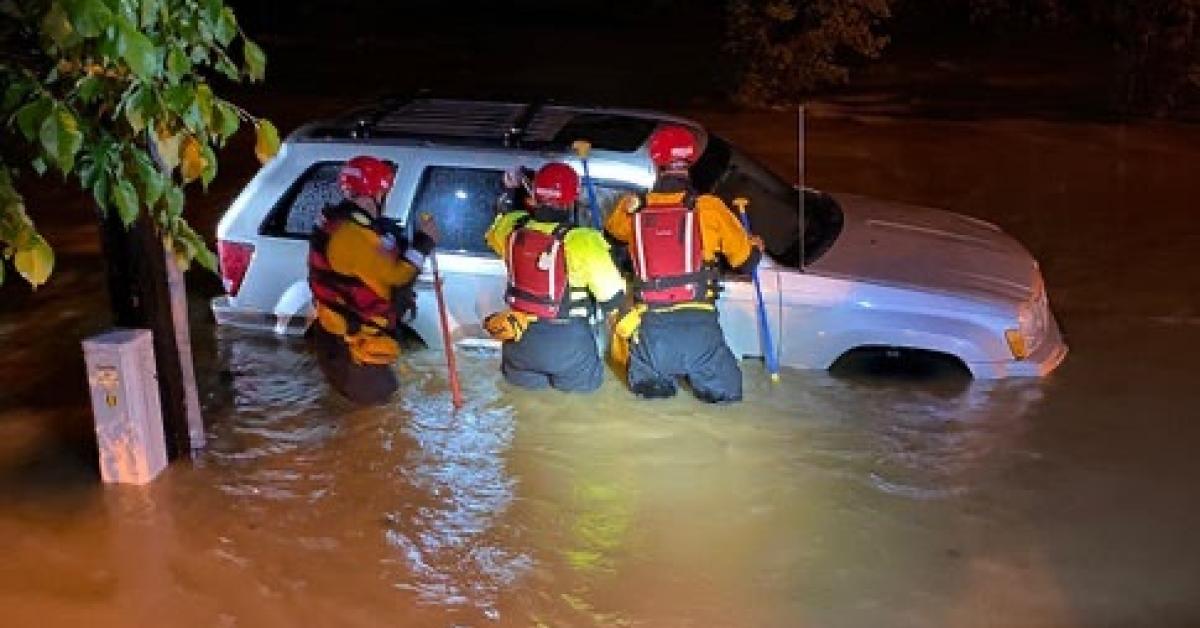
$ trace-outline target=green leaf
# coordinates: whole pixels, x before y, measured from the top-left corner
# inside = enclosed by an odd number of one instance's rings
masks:
[[[34,158],[31,162],[31,166],[36,173],[40,176],[44,174],[48,168],[46,161],[40,156]]]
[[[191,62],[182,46],[176,45],[172,45],[167,55],[166,67],[168,80],[173,84],[177,83],[190,72],[192,67]]]
[[[205,143],[202,146],[202,154],[204,161],[204,168],[201,175],[202,184],[206,191],[209,185],[215,177],[217,173],[217,159],[213,150],[209,144]]]
[[[106,61],[115,60],[121,57],[121,40],[120,33],[115,25],[110,25],[104,32],[99,39],[97,50],[100,56]]]
[[[76,35],[67,14],[59,2],[53,2],[41,23],[41,31],[61,48],[69,46]]]
[[[79,171],[80,181],[84,187],[89,189],[95,186],[98,177],[107,170],[109,161],[108,147],[107,142],[101,141],[90,145],[80,159]]]
[[[214,96],[211,87],[206,83],[202,82],[196,85],[194,106],[198,108],[201,119],[206,127],[211,127],[213,123],[213,112]]]
[[[154,103],[153,90],[145,85],[139,85],[128,95],[123,104],[126,120],[135,133],[141,133],[147,126],[147,121],[156,113],[153,109]]]
[[[189,57],[194,64],[206,64],[209,58],[208,49],[202,45],[196,45],[192,47]]]
[[[139,78],[146,79],[151,79],[158,73],[159,63],[157,52],[149,38],[126,21],[118,19],[118,50],[120,55]]]
[[[116,206],[122,222],[127,228],[136,220],[139,211],[138,198],[136,191],[130,181],[122,178],[112,190],[112,201]]]
[[[20,275],[35,289],[46,282],[52,272],[55,260],[53,251],[45,240],[40,235],[34,235],[26,246],[18,249],[14,258],[14,266]]]
[[[90,105],[95,103],[98,99],[105,85],[103,80],[98,76],[87,75],[77,81],[76,86],[76,92],[81,102]]]
[[[173,86],[166,89],[163,94],[163,100],[169,110],[179,116],[183,116],[194,100],[195,94],[193,86],[189,83],[181,83]]]
[[[18,127],[25,139],[30,142],[34,141],[43,122],[53,109],[53,103],[49,98],[41,97],[20,108],[14,116]]]
[[[251,81],[260,81],[264,79],[266,61],[265,54],[259,46],[248,38],[243,37],[243,49],[246,71]]]
[[[154,25],[158,23],[160,12],[160,0],[140,0],[140,23],[143,29]]]
[[[224,76],[232,81],[240,81],[240,73],[236,65],[227,58],[225,57],[220,57],[216,63],[216,69]]]
[[[78,122],[69,110],[64,107],[56,107],[52,113],[43,121],[39,131],[39,138],[45,154],[52,159],[63,173],[69,173],[74,166],[75,156],[82,146],[83,136],[78,127]]]
[[[219,21],[223,7],[223,0],[201,0],[203,11],[203,19],[209,23],[214,24]]]
[[[217,126],[217,132],[222,144],[230,137],[235,134],[240,124],[240,118],[235,107],[223,101],[216,102],[216,110],[218,115]]]
[[[280,143],[278,132],[273,124],[268,120],[264,119],[260,119],[255,122],[256,136],[255,153],[260,162],[264,164],[272,158],[278,153]]]
[[[167,214],[170,220],[175,221],[181,217],[184,207],[184,195],[181,189],[174,184],[170,184],[166,189],[163,196],[165,201]]]
[[[102,215],[106,215],[109,206],[110,175],[107,170],[98,170],[94,183],[91,188],[93,196]]]
[[[198,234],[186,223],[181,221],[177,225],[175,238],[183,244],[192,259],[211,272],[217,273],[217,257],[211,252],[202,236]]]
[[[230,44],[237,32],[237,25],[235,16],[231,8],[225,7],[214,28],[214,34],[218,42],[223,46],[227,46]]]
[[[22,80],[15,80],[18,78],[14,75],[8,78],[13,81],[6,90],[2,103],[0,103],[0,112],[9,112],[16,108],[28,95],[32,89],[32,85],[28,81]]]
[[[94,37],[102,33],[110,23],[113,17],[111,12],[101,0],[61,0],[62,5],[69,19],[71,24],[81,37],[88,38]]]
[[[135,165],[139,179],[142,183],[143,197],[148,208],[154,206],[162,196],[166,185],[165,178],[155,165],[151,159],[144,151],[136,150],[134,158]]]
[[[209,249],[206,243],[201,242],[199,246],[195,249],[193,259],[202,267],[216,275],[218,272],[218,259],[214,253]]]

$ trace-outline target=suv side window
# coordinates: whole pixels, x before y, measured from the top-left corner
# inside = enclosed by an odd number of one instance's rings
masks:
[[[319,162],[308,168],[290,187],[267,216],[261,228],[262,235],[278,237],[305,239],[311,234],[316,220],[322,209],[328,205],[340,202],[344,197],[338,183],[338,176],[344,162]]]
[[[499,170],[453,167],[432,166],[425,169],[419,184],[408,221],[410,225],[418,225],[423,214],[428,213],[433,216],[440,235],[438,245],[441,250],[494,255],[485,242],[484,235],[493,222],[495,202],[503,190],[503,172]]]

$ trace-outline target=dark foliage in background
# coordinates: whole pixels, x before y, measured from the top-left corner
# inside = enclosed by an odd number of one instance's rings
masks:
[[[973,25],[994,30],[1048,29],[1097,34],[1114,48],[1119,62],[1111,78],[1114,86],[1114,104],[1131,112],[1164,114],[1194,98],[1200,85],[1200,0],[908,0],[906,9],[917,12],[936,6],[945,12],[969,19]]]
[[[879,32],[881,22],[890,17],[890,0],[730,0],[728,7],[727,39],[726,45],[735,63],[737,79],[735,99],[743,104],[770,105],[795,102],[822,84],[847,82],[849,75],[844,59],[848,56],[876,58],[889,40]]]
[[[1011,37],[1015,47],[1025,33],[1037,31],[1104,41],[1116,55],[1118,63],[1109,69],[1114,107],[1131,112],[1163,114],[1195,100],[1200,87],[1200,0],[556,0],[511,0],[502,4],[480,0],[459,0],[452,5],[431,0],[414,0],[400,4],[387,0],[360,0],[351,3],[331,0],[295,0],[285,3],[232,0],[247,23],[260,31],[320,32],[344,23],[348,31],[381,32],[376,25],[391,22],[402,9],[405,28],[444,29],[469,21],[491,23],[502,29],[517,24],[551,30],[584,30],[628,24],[662,24],[665,33],[692,28],[697,20],[724,19],[724,41],[697,40],[696,45],[722,49],[728,64],[718,72],[730,97],[740,103],[761,106],[794,104],[819,89],[851,80],[854,68],[885,55],[891,38],[936,36],[940,33],[979,32],[992,37]],[[404,28],[386,30],[389,37],[404,37]]]
[[[1112,70],[1114,105],[1129,112],[1164,114],[1194,99],[1200,86],[1200,0],[729,0],[727,7],[727,47],[734,59],[736,99],[745,104],[767,106],[795,103],[823,85],[847,82],[850,68],[861,60],[877,58],[884,52],[894,15],[908,24],[924,25],[925,33],[941,29],[970,29],[1014,35],[1034,30],[1057,30],[1065,36],[1080,33],[1098,35],[1112,46],[1120,63]]]

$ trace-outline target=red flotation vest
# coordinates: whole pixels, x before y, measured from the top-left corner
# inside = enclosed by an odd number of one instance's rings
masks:
[[[351,334],[356,333],[361,326],[368,325],[389,333],[396,328],[396,313],[391,300],[378,295],[359,278],[337,272],[332,266],[328,258],[328,246],[333,233],[346,221],[354,221],[365,228],[374,229],[375,219],[352,203],[346,202],[326,208],[322,213],[310,238],[310,251],[308,260],[310,289],[316,301],[341,315],[345,320]],[[386,324],[381,326],[371,321],[380,318],[386,320]]]
[[[530,220],[526,219],[517,223],[516,227],[509,235],[505,260],[508,274],[507,303],[514,309],[542,318],[566,318],[568,314],[568,304],[571,298],[565,259],[564,240],[571,227],[564,224],[558,225],[549,233],[525,227]]]
[[[714,293],[713,286],[716,279],[716,269],[704,262],[699,219],[689,196],[683,203],[661,204],[648,204],[634,213],[631,250],[636,276],[634,287],[634,299],[651,306],[666,306],[689,302],[712,302]]]

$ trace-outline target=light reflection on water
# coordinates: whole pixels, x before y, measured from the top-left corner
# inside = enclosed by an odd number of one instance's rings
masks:
[[[452,412],[439,353],[419,352],[402,360],[402,393],[392,408],[356,411],[331,397],[302,344],[223,331],[221,367],[229,373],[229,399],[211,401],[212,443],[204,461],[215,468],[216,490],[249,511],[278,515],[272,525],[286,548],[307,553],[345,552],[362,559],[357,577],[376,580],[434,613],[439,609],[460,620],[625,626],[672,617],[709,617],[731,625],[768,623],[790,614],[787,605],[758,605],[758,595],[793,597],[808,569],[838,560],[844,578],[872,578],[866,565],[859,569],[840,525],[868,513],[873,544],[909,534],[915,522],[904,519],[909,504],[962,506],[1004,470],[1006,461],[1037,456],[1021,447],[1027,412],[1042,398],[1038,384],[969,382],[949,377],[917,382],[792,372],[781,385],[769,385],[757,364],[746,364],[747,403],[730,407],[707,407],[686,397],[651,404],[635,400],[612,378],[595,396],[515,391],[500,381],[492,356],[463,356],[462,363],[468,406]],[[271,558],[235,545],[223,549],[252,565]],[[1004,504],[988,503],[989,516],[1004,518]],[[338,528],[356,526],[357,538]]]
[[[492,386],[470,385],[471,404],[457,412],[451,412],[449,394],[434,392],[436,363],[418,359],[422,371],[408,370],[399,405],[406,412],[403,422],[390,424],[415,445],[393,471],[393,480],[424,496],[418,501],[405,494],[385,516],[384,538],[403,560],[383,559],[384,565],[400,567],[390,575],[397,589],[414,591],[420,603],[478,607],[490,619],[499,615],[496,607],[500,592],[513,585],[532,567],[532,558],[513,546],[502,520],[513,499],[517,481],[506,472],[505,463],[514,432],[513,409],[487,403],[498,395]],[[385,433],[383,443],[389,449],[395,437]]]

